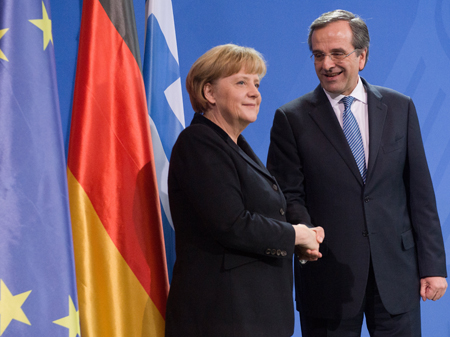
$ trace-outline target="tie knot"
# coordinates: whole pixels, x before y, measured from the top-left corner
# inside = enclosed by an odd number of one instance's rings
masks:
[[[344,104],[344,108],[346,109],[350,107],[352,104],[355,98],[352,96],[347,96],[343,97],[340,101],[341,102]]]

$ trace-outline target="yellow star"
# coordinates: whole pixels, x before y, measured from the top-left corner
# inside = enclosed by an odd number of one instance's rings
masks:
[[[0,59],[2,59],[8,61],[9,61],[5,55],[0,48]],[[4,29],[0,30],[0,39],[2,38],[9,29],[7,28],[8,29]]]
[[[79,315],[79,311],[76,311],[74,304],[69,294],[69,315],[53,322],[54,323],[67,328],[68,330],[69,328],[69,337],[75,337],[79,334],[81,337],[80,326]]]
[[[31,290],[17,295],[13,296],[3,281],[4,280],[0,280],[0,334],[1,336],[13,319],[26,324],[31,325],[28,319],[23,311],[21,307],[31,292]]]
[[[52,28],[52,23],[48,16],[44,3],[43,1],[42,4],[42,13],[43,17],[42,19],[30,20],[28,20],[43,31],[43,47],[44,51],[47,47],[50,40],[51,41],[53,45]]]

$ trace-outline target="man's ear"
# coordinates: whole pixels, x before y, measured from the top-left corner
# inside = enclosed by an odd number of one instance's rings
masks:
[[[210,83],[206,83],[203,88],[203,94],[205,98],[210,104],[215,105],[216,101],[214,97],[213,85]]]
[[[362,71],[365,67],[367,60],[367,47],[359,56],[359,71]]]

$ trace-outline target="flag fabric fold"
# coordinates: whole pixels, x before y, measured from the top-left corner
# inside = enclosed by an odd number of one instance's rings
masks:
[[[143,78],[141,73],[139,51],[132,0],[84,0],[82,13],[68,160],[68,176],[80,310],[81,330],[83,337],[94,336],[164,336],[165,307],[168,291],[167,270],[161,221],[161,215]]]
[[[169,277],[171,280],[172,270],[176,258],[174,232],[169,206],[167,182],[169,162],[172,148],[180,132],[184,129],[185,125],[181,88],[181,83],[173,11],[171,0],[146,0],[146,32],[143,73],[152,133],[152,138],[157,178],[162,211],[162,215]]]
[[[75,279],[75,275],[63,141],[60,116],[51,20],[50,0],[3,0],[0,4],[0,336],[79,336],[78,306]]]

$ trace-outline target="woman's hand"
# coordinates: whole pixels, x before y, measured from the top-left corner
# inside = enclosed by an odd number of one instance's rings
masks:
[[[320,243],[322,243],[325,236],[324,229],[321,227],[308,228],[308,227],[304,225],[299,224],[297,225],[293,225],[296,234],[295,243],[295,251],[300,261],[315,261],[323,255],[319,251],[319,247]]]

